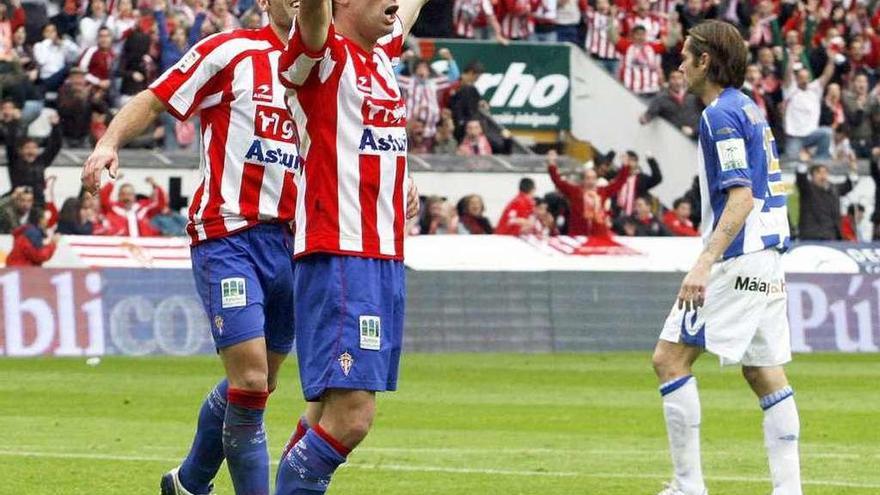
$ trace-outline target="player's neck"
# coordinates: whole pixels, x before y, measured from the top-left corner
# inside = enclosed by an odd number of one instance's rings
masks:
[[[288,41],[288,36],[291,28],[287,28],[280,26],[274,22],[270,22],[270,25],[273,31],[280,41],[282,45],[286,46]]]
[[[356,28],[356,26],[345,18],[334,18],[334,21],[336,32],[346,38],[366,52],[371,53],[377,41],[378,40],[365,38]]]
[[[704,105],[708,105],[717,99],[724,89],[719,85],[707,81],[701,92],[700,97],[704,104]]]

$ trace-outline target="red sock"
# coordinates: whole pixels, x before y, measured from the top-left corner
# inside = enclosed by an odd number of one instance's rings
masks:
[[[284,459],[289,451],[293,448],[306,433],[308,431],[309,427],[308,423],[305,416],[301,416],[298,421],[295,429],[286,446],[284,450],[281,458]]]

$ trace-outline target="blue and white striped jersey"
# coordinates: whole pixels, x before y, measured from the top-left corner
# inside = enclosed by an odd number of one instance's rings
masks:
[[[787,214],[785,191],[774,137],[760,110],[751,99],[737,89],[727,88],[702,113],[699,137],[698,170],[702,201],[702,221],[701,230],[704,243],[708,241],[726,205],[728,189],[743,186],[752,189],[754,206],[742,229],[723,255],[723,260],[771,248],[785,250],[790,242],[790,231]]]

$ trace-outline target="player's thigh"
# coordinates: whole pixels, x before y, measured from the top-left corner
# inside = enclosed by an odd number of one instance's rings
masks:
[[[257,269],[248,253],[247,241],[239,235],[229,237],[206,242],[193,247],[192,252],[193,272],[197,289],[208,317],[216,347],[222,349],[246,341],[264,336],[264,295]]]
[[[790,330],[787,312],[787,295],[785,291],[784,273],[781,264],[781,254],[773,253],[777,259],[773,261],[775,265],[767,281],[767,289],[762,296],[767,300],[761,312],[757,330],[742,359],[742,365],[749,367],[777,367],[791,361],[791,345]]]
[[[267,391],[269,368],[265,341],[261,336],[220,349],[220,355],[225,368],[230,387],[235,388],[254,391]]]
[[[703,350],[701,347],[697,347],[680,342],[672,342],[660,339],[655,347],[652,360],[655,371],[661,382],[668,381],[685,375],[690,374],[692,365],[699,357]]]
[[[283,363],[287,357],[288,353],[278,353],[268,349],[268,342],[267,345],[267,385],[269,392],[274,391],[277,385],[277,381],[280,370]]]

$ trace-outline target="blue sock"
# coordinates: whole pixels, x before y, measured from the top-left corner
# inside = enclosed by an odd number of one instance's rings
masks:
[[[255,392],[231,388],[228,391],[228,403],[223,428],[223,447],[236,495],[269,495],[269,458],[263,421],[264,409],[269,392]]]
[[[224,379],[216,385],[206,398],[200,410],[196,432],[191,449],[179,469],[178,478],[185,489],[194,494],[206,494],[210,492],[210,485],[220,468],[224,459],[222,437],[223,424],[226,411],[228,382]]]
[[[305,435],[290,451],[286,457],[282,460],[276,480],[276,495],[319,495],[325,493],[329,485],[333,472],[344,462],[350,450],[343,446],[318,425],[314,425]]]

